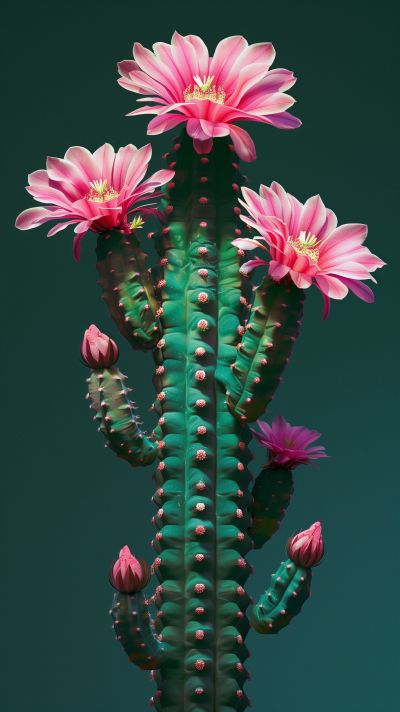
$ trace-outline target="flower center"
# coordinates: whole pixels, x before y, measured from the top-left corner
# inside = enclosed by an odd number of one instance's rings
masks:
[[[285,438],[284,439],[284,446],[287,448],[291,449],[294,447],[294,443],[292,439],[288,437],[287,437]]]
[[[145,223],[145,222],[141,216],[135,216],[132,221],[130,225],[130,229],[133,230],[142,228]]]
[[[305,231],[301,231],[298,238],[295,239],[291,237],[289,239],[289,243],[293,248],[297,254],[307,256],[312,261],[317,263],[319,256],[318,240],[314,234],[308,233],[306,235]]]
[[[184,91],[184,101],[187,103],[193,100],[208,100],[220,104],[224,104],[226,95],[221,87],[217,87],[214,81],[214,76],[207,76],[203,75],[203,79],[198,75],[193,75],[194,84],[189,85]]]
[[[108,182],[104,178],[99,180],[94,180],[89,183],[90,189],[89,193],[85,196],[88,201],[95,202],[105,202],[113,199],[118,197],[118,193],[112,186],[108,186]]]

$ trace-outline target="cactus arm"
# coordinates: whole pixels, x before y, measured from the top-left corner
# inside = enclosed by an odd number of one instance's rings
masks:
[[[97,267],[100,279],[99,283],[103,290],[103,296],[108,306],[111,315],[122,335],[126,337],[133,347],[144,350],[153,348],[159,338],[159,325],[158,314],[159,304],[156,296],[151,276],[146,266],[147,255],[141,250],[137,238],[133,235],[125,235],[115,231],[108,235],[100,235],[97,244]]]
[[[291,619],[300,612],[302,606],[310,595],[311,578],[312,576],[310,567],[306,569],[298,566],[288,558],[280,566],[276,572],[271,578],[271,585],[261,596],[257,604],[253,605],[249,611],[249,618],[251,626],[258,632],[262,634],[275,634],[290,623]]]
[[[153,623],[145,600],[142,591],[133,595],[119,592],[114,595],[113,603],[110,614],[114,622],[113,627],[116,634],[116,639],[119,640],[130,661],[136,664],[140,669],[157,669],[163,657],[168,654],[168,646],[159,642],[153,632]]]
[[[252,490],[253,502],[251,509],[252,522],[249,532],[253,540],[255,549],[261,548],[273,535],[278,529],[288,507],[293,489],[293,476],[290,470],[282,468],[273,468],[266,466],[260,473],[256,479]]]
[[[244,421],[254,421],[263,414],[281,379],[281,375],[289,358],[293,344],[299,334],[304,298],[304,292],[296,287],[293,283],[275,282],[267,277],[255,291],[254,299],[250,317],[242,340],[238,345],[238,353],[232,369],[232,375],[227,384],[229,391],[228,404],[233,414]]]
[[[136,406],[130,401],[125,383],[126,377],[116,367],[92,370],[89,380],[89,398],[101,431],[107,440],[107,445],[120,457],[124,459],[133,466],[141,466],[152,463],[157,455],[157,444],[146,436],[139,426],[137,417],[134,413]]]

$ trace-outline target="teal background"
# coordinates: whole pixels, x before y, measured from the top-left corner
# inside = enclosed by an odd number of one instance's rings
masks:
[[[3,441],[2,510],[2,711],[7,712],[116,712],[145,709],[153,687],[147,674],[128,664],[113,636],[107,612],[112,596],[107,577],[110,563],[125,542],[150,562],[152,470],[134,471],[105,449],[84,400],[86,372],[78,357],[82,331],[93,321],[120,341],[122,371],[127,372],[148,428],[154,422],[147,410],[152,398],[151,356],[129,351],[119,338],[100,298],[94,262],[94,237],[86,238],[79,266],[71,257],[72,230],[48,240],[46,226],[23,234],[12,227],[16,214],[33,203],[24,190],[27,173],[44,166],[46,154],[61,156],[70,145],[81,144],[93,150],[107,140],[115,146],[145,143],[146,118],[124,118],[134,107],[134,95],[117,87],[115,62],[129,57],[134,39],[149,47],[156,40],[169,41],[173,30],[202,35],[211,51],[220,38],[240,32],[251,42],[271,40],[277,49],[276,65],[294,70],[299,80],[292,92],[298,100],[295,110],[305,124],[295,133],[259,125],[247,125],[257,145],[258,161],[244,168],[253,186],[276,179],[302,200],[318,192],[343,222],[368,222],[368,246],[390,264],[377,274],[376,303],[370,307],[352,296],[334,304],[328,323],[321,320],[322,302],[316,289],[308,294],[303,332],[270,414],[282,413],[293,423],[320,429],[331,459],[296,472],[296,493],[282,528],[268,547],[250,557],[256,572],[248,587],[256,596],[281,559],[288,535],[320,518],[323,524],[327,552],[324,564],[315,571],[312,599],[289,628],[272,638],[250,634],[252,682],[247,686],[255,711],[394,712],[398,709],[399,660],[398,417],[398,154],[398,28],[394,2],[263,2],[247,1],[185,3],[70,0],[61,2],[9,3],[3,11],[3,129],[1,286],[5,337],[2,350]],[[175,132],[154,138],[154,170],[162,165],[160,155],[168,148]]]

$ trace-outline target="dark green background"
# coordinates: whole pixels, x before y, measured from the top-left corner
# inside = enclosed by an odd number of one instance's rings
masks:
[[[318,191],[343,222],[368,222],[370,248],[391,264],[377,274],[376,305],[368,306],[352,296],[334,306],[327,324],[321,321],[322,302],[316,289],[309,292],[303,333],[271,412],[320,430],[331,459],[296,472],[296,495],[280,532],[266,549],[251,556],[257,570],[249,589],[257,595],[281,558],[288,535],[320,518],[324,527],[327,552],[323,565],[315,573],[312,597],[297,620],[277,637],[250,635],[252,683],[247,687],[256,712],[395,712],[399,707],[399,609],[398,444],[398,302],[398,156],[393,153],[398,134],[398,28],[394,2],[219,2],[184,3],[83,0],[79,2],[8,2],[2,45],[5,86],[2,185],[2,301],[6,335],[2,349],[3,445],[2,526],[3,530],[1,640],[4,712],[120,712],[145,710],[152,687],[147,674],[128,664],[113,636],[107,612],[112,595],[107,579],[110,562],[125,542],[150,561],[152,472],[131,469],[104,448],[84,399],[86,371],[78,359],[82,332],[92,320],[118,338],[100,297],[94,263],[94,237],[86,238],[79,266],[71,257],[72,230],[48,241],[45,227],[21,234],[12,227],[16,214],[32,202],[24,190],[27,172],[44,166],[46,154],[61,156],[70,145],[81,144],[93,150],[104,142],[145,144],[146,118],[124,118],[134,107],[134,96],[117,87],[115,63],[129,57],[134,39],[148,46],[158,40],[169,41],[173,30],[201,34],[212,51],[219,38],[240,32],[251,42],[271,40],[278,51],[275,65],[292,69],[300,79],[293,91],[304,127],[291,133],[260,125],[247,125],[257,144],[258,161],[245,168],[253,186],[276,179],[302,200]],[[153,422],[147,410],[152,397],[151,356],[130,352],[119,337],[122,370],[128,372],[148,428]],[[160,154],[169,147],[173,133],[154,138],[154,168],[161,166]]]

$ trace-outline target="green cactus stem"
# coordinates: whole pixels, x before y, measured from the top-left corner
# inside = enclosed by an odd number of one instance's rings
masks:
[[[245,309],[242,298],[239,254],[231,243],[238,228],[236,201],[238,181],[243,182],[226,141],[216,142],[212,155],[199,156],[194,153],[191,140],[184,134],[174,156],[170,156],[177,174],[170,189],[169,224],[157,242],[164,273],[162,291],[162,336],[155,351],[156,363],[155,383],[158,393],[154,407],[160,417],[156,436],[162,440],[161,460],[156,473],[157,489],[154,497],[159,506],[155,521],[158,531],[152,543],[157,555],[153,566],[160,582],[154,599],[159,610],[155,629],[172,648],[168,661],[154,674],[161,697],[155,696],[154,706],[163,710],[181,710],[183,699],[190,710],[241,710],[246,706],[244,662],[248,654],[244,641],[248,628],[245,612],[249,599],[243,586],[251,570],[244,556],[253,546],[247,532],[250,522],[248,510],[251,500],[248,490],[250,475],[246,467],[251,455],[245,449],[251,435],[227,409],[224,377],[234,356]]]
[[[262,413],[274,391],[299,329],[303,296],[299,289],[267,280],[255,293],[253,307],[249,302],[250,280],[240,274],[241,254],[231,242],[242,232],[237,197],[244,180],[228,139],[217,139],[210,154],[200,156],[193,150],[192,141],[184,132],[168,156],[169,167],[176,171],[165,201],[167,224],[154,239],[160,262],[146,277],[151,286],[144,290],[144,272],[135,267],[135,276],[131,271],[131,251],[138,248],[134,238],[117,235],[99,239],[99,265],[108,305],[121,330],[132,344],[152,349],[156,365],[153,381],[156,393],[153,409],[159,418],[153,434],[158,444],[138,434],[138,425],[129,409],[125,389],[116,377],[91,375],[91,395],[101,427],[117,453],[137,464],[159,457],[155,475],[156,487],[153,499],[156,504],[153,571],[159,582],[150,601],[156,606],[155,634],[168,653],[152,667],[157,690],[151,701],[159,712],[242,712],[250,704],[245,691],[247,648],[244,642],[250,626],[246,611],[251,601],[244,587],[251,570],[245,555],[275,528],[281,513],[276,507],[268,516],[274,523],[259,522],[259,507],[267,507],[267,495],[257,479],[255,505],[250,490],[252,477],[247,467],[252,457],[248,447],[251,436],[247,423]],[[137,648],[136,627],[125,631],[123,643],[130,657]],[[271,500],[281,486],[268,484]],[[120,298],[128,294],[133,302]],[[148,659],[137,658],[147,666]]]
[[[141,466],[152,463],[155,459],[157,454],[157,443],[147,437],[145,433],[140,429],[138,418],[135,414],[136,406],[129,398],[129,390],[125,384],[126,378],[117,367],[92,370],[89,380],[89,398],[101,431],[105,437],[108,445],[120,457],[126,460],[133,466]]]
[[[276,573],[271,576],[271,585],[261,596],[257,604],[250,607],[249,612],[250,625],[258,632],[264,634],[275,634],[290,623],[293,617],[299,613],[304,603],[310,595],[311,577],[312,577],[311,568],[304,568],[297,566],[292,560],[288,559],[282,562]]]
[[[151,619],[147,603],[144,598],[143,593],[139,592],[133,595],[119,592],[115,594],[110,614],[114,622],[113,627],[117,638],[128,656],[129,660],[142,669],[154,670],[159,667],[163,658],[168,654],[167,646],[158,641],[153,631],[154,624]]]
[[[229,391],[228,404],[233,413],[238,417],[249,422],[254,421],[264,413],[281,379],[281,375],[289,359],[294,342],[299,334],[305,293],[289,281],[275,282],[267,276],[256,290],[249,319],[245,327],[243,338],[237,346],[237,356],[232,368],[232,375],[229,381]]]
[[[293,491],[293,478],[292,473],[289,469],[265,466],[256,479],[252,490],[253,504],[251,509],[252,519],[252,523],[250,529],[250,534],[254,542],[254,547],[257,549],[262,547],[273,535],[277,531],[290,503],[291,495]]]
[[[103,295],[111,315],[120,331],[134,347],[145,350],[153,347],[159,338],[158,302],[150,273],[146,266],[147,255],[142,251],[135,235],[126,235],[113,230],[110,234],[104,234],[99,236],[97,244],[97,267],[100,278],[99,283],[103,290]]]

